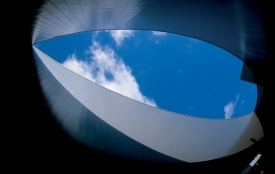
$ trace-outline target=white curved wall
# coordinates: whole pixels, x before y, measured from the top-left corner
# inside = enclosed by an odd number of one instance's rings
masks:
[[[197,162],[215,159],[230,155],[240,151],[254,144],[250,139],[259,140],[263,135],[262,127],[255,113],[253,113],[237,118],[228,120],[214,119],[206,119],[182,115],[170,112],[149,106],[123,96],[102,87],[78,75],[64,67],[48,57],[33,46],[35,52],[42,61],[45,66],[54,77],[78,102],[82,104],[90,111],[109,125],[125,135],[147,147],[167,156],[186,162]],[[62,95],[64,92],[53,93],[59,89],[49,88],[42,88],[51,105],[58,105],[50,98],[62,98],[60,105],[66,102],[66,95]],[[93,141],[85,141],[90,137],[82,138],[76,134],[70,134],[85,144],[92,146]],[[68,126],[69,122],[62,125],[64,129],[70,132],[72,128]],[[48,79],[40,75],[41,85]],[[55,114],[58,121],[60,111]],[[51,95],[47,91],[53,91]],[[123,144],[120,146],[127,146],[127,144]],[[118,155],[116,152],[110,152]]]

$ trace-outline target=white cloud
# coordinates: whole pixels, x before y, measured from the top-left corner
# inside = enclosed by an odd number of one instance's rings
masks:
[[[193,45],[199,42],[200,41],[194,38],[189,38],[188,41],[189,39],[189,43],[187,45],[187,49],[189,53],[192,53],[193,51]]]
[[[117,46],[121,46],[121,45],[125,38],[129,38],[129,37],[133,36],[134,32],[135,31],[129,30],[111,30],[109,31],[111,35],[115,41]]]
[[[239,95],[240,97],[239,93],[236,97],[235,101],[233,103],[232,101],[228,103],[228,104],[224,106],[225,118],[226,119],[230,119],[233,114],[237,103],[239,99]]]
[[[193,42],[191,43],[195,43],[199,42],[199,40],[194,38],[189,38],[189,41]]]
[[[92,46],[90,46],[88,52],[91,57],[91,62],[78,60],[74,54],[68,57],[68,58],[63,64],[64,66],[94,82],[100,85],[118,93],[133,99],[152,106],[157,107],[157,106],[153,99],[148,98],[141,93],[139,86],[135,78],[131,73],[131,68],[124,64],[123,60],[115,55],[114,50],[109,47],[103,47],[97,42],[93,40]]]
[[[152,34],[156,36],[163,36],[167,34],[166,32],[154,31],[152,31]]]
[[[78,74],[92,81],[96,81],[95,80],[90,72],[90,67],[88,63],[84,61],[77,60],[76,56],[74,55],[76,54],[71,54],[73,55],[69,55],[68,57],[63,63],[64,66]]]

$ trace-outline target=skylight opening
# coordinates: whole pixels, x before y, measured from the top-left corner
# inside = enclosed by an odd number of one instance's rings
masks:
[[[43,52],[63,65],[82,76],[102,86],[125,96],[154,107],[181,114],[196,117],[220,119],[230,119],[246,115],[254,111],[256,105],[257,95],[257,86],[253,84],[240,79],[243,62],[235,56],[221,48],[200,40],[185,36],[169,33],[157,31],[129,30],[107,30],[105,31],[98,31],[81,33],[60,37],[36,44],[35,46]]]

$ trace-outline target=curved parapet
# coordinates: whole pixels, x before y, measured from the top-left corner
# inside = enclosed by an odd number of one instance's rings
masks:
[[[215,159],[227,156],[238,152],[245,149],[253,144],[251,138],[258,140],[263,137],[263,133],[261,125],[255,113],[254,112],[244,116],[228,120],[200,118],[177,114],[156,108],[136,101],[111,91],[92,82],[78,75],[59,64],[33,46],[36,65],[41,87],[52,113],[65,131],[79,141],[86,145],[106,152],[125,157],[150,161],[175,162],[181,161],[188,162],[197,162]]]

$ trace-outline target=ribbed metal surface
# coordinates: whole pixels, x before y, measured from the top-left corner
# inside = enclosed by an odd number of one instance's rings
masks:
[[[34,25],[32,42],[36,43],[59,36],[85,31],[112,29],[131,29],[158,30],[181,34],[197,38],[214,44],[223,48],[243,60],[259,60],[265,57],[265,39],[261,17],[257,4],[253,1],[237,1],[231,0],[219,2],[213,1],[210,2],[198,0],[193,1],[187,0],[178,1],[174,0],[169,1],[147,0],[81,0],[77,1],[71,0],[51,0],[45,2],[38,11]]]

